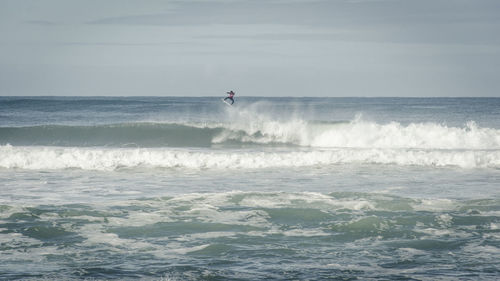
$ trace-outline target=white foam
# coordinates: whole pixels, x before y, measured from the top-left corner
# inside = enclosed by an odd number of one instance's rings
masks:
[[[324,236],[328,236],[332,234],[328,233],[327,233],[321,230],[307,229],[292,229],[290,230],[284,231],[282,234],[285,236],[298,237],[309,237]]]
[[[78,234],[86,238],[83,244],[88,245],[107,245],[116,249],[113,250],[120,250],[116,248],[122,248],[121,251],[127,251],[131,249],[150,249],[153,245],[149,243],[132,239],[128,239],[120,238],[118,234],[113,233],[109,233],[105,232],[102,224],[88,224],[80,227]]]
[[[231,111],[229,119],[232,123],[218,124],[226,129],[213,139],[213,143],[220,143],[229,140],[235,140],[243,142],[264,143],[287,143],[304,146],[316,147],[373,148],[409,148],[432,149],[500,149],[500,129],[478,127],[472,120],[462,127],[451,127],[436,123],[411,123],[405,126],[398,122],[392,122],[384,124],[366,121],[359,116],[350,122],[332,123],[323,123],[311,122],[298,118],[292,118],[285,120],[279,120],[251,109],[235,111]]]
[[[201,245],[192,247],[184,247],[182,248],[180,247],[173,249],[170,250],[171,252],[184,255],[185,254],[202,250],[210,246],[210,244],[205,244]]]
[[[348,147],[371,148],[406,148],[441,149],[496,149],[500,148],[500,130],[488,128],[478,128],[474,122],[469,122],[464,128],[454,127],[449,127],[434,123],[412,123],[406,126],[402,125],[397,122],[393,122],[386,124],[379,124],[372,122],[358,121],[354,121],[348,124],[339,124],[317,135],[313,135],[310,142],[311,146],[320,147]]]
[[[426,238],[446,237],[467,238],[473,236],[468,232],[462,231],[455,229],[443,229],[429,228],[425,228],[423,229],[415,229],[415,232],[417,232],[425,234],[429,237]]]
[[[233,232],[224,232],[210,231],[212,232],[207,232],[199,233],[184,235],[176,239],[176,241],[191,241],[201,239],[212,239],[224,237],[224,238],[236,236],[239,233]]]
[[[439,212],[457,209],[459,206],[457,202],[453,200],[449,199],[421,199],[416,201],[412,204],[412,208],[416,211],[424,211]],[[449,218],[446,216],[442,217],[445,218]]]
[[[132,242],[133,241],[128,241],[124,239],[118,238],[120,237],[116,234],[112,233],[104,233],[101,232],[97,233],[86,233],[87,237],[87,243],[94,244],[108,244],[115,247],[125,245]]]
[[[426,251],[413,248],[398,248],[397,251],[400,255],[408,258],[409,257],[419,256],[426,255],[427,253]]]
[[[41,244],[41,242],[37,239],[22,235],[21,233],[12,233],[6,232],[4,233],[0,233],[0,244],[3,245],[15,245],[19,246],[21,245],[25,247],[33,246]]]
[[[147,148],[78,148],[56,147],[15,147],[6,145],[0,147],[0,168],[15,169],[65,169],[72,168],[88,170],[114,170],[122,168],[148,167],[161,168],[218,169],[252,169],[282,167],[295,167],[358,163],[433,166],[456,166],[466,168],[472,168],[483,167],[496,168],[500,167],[500,150],[489,151],[485,150],[425,150],[403,149],[360,149],[346,148],[303,151],[295,151],[291,150],[275,152],[232,150],[211,151],[207,150],[190,150]]]
[[[348,209],[357,210],[374,208],[373,205],[365,200],[353,199],[337,199],[330,196],[314,192],[286,193],[272,193],[246,194],[239,204],[241,206],[256,208],[284,208],[288,207],[299,208],[322,208],[330,210],[341,209]]]
[[[129,214],[126,218],[112,217],[107,218],[109,225],[118,226],[126,225],[133,227],[138,227],[152,224],[162,222],[169,222],[173,221],[169,216],[165,214],[168,211],[162,211],[162,213],[154,212],[134,212]],[[170,209],[168,213],[171,213]]]
[[[435,220],[441,227],[450,227],[452,223],[453,219],[453,218],[451,215],[447,214],[442,214],[438,216],[437,216]]]
[[[220,206],[231,206],[235,205],[246,208],[264,208],[268,209],[291,208],[318,209],[325,211],[325,214],[333,210],[347,209],[356,211],[363,210],[373,210],[377,209],[374,204],[366,199],[358,198],[337,198],[317,192],[299,192],[295,193],[283,192],[261,192],[257,193],[238,191],[231,191],[222,193],[184,194],[162,204],[169,207],[182,205],[197,206],[193,209],[200,209],[200,206],[210,206],[208,207],[202,207],[204,211],[195,213],[189,210],[189,214],[205,221],[218,221],[230,224],[237,224],[242,225],[247,224],[259,226],[267,225],[268,214],[262,210],[256,210],[222,211]],[[242,197],[236,202],[233,201],[235,197]]]

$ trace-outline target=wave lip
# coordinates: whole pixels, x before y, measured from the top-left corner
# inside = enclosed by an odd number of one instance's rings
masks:
[[[404,149],[358,149],[348,148],[323,150],[267,152],[261,151],[233,151],[223,150],[219,151],[146,148],[76,148],[54,147],[15,147],[8,145],[0,147],[0,167],[10,169],[67,169],[71,168],[89,170],[114,170],[122,168],[133,168],[137,167],[158,168],[220,169],[253,169],[287,167],[325,166],[340,164],[382,164],[432,166],[455,166],[465,168],[500,168],[500,150],[426,150]]]

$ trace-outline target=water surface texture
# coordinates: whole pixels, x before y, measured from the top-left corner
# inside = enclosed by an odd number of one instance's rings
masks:
[[[168,97],[0,97],[0,279],[46,279],[238,280],[494,280],[500,277],[500,98],[273,98],[239,97],[231,108],[216,97],[190,98]]]

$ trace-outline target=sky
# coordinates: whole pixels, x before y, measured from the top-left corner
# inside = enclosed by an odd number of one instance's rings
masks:
[[[500,97],[500,1],[496,0],[182,0],[178,1],[158,0],[0,0],[0,95],[7,96],[218,96],[232,89],[240,96],[343,97],[375,97],[386,96],[417,97]]]

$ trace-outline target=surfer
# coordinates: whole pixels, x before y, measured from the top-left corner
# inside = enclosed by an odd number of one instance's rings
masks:
[[[233,98],[235,94],[231,89],[231,91],[226,93],[229,95],[225,98],[224,99],[225,102],[227,99],[231,100],[231,105],[234,104],[234,98]]]

